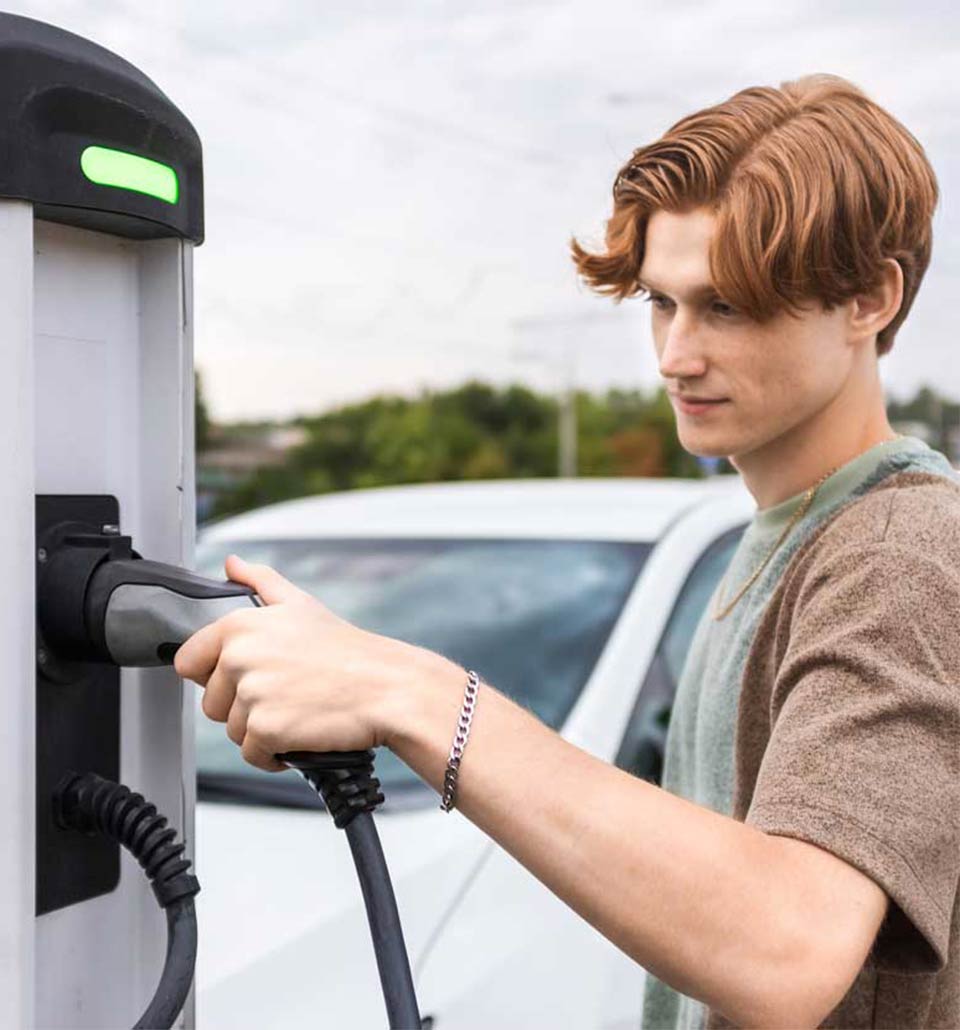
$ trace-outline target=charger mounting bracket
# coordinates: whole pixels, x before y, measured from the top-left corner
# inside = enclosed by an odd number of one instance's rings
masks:
[[[36,725],[36,910],[37,916],[113,891],[120,881],[120,846],[100,835],[88,836],[57,826],[51,800],[59,782],[67,772],[93,772],[110,781],[120,781],[120,669],[111,664],[58,654],[61,629],[57,615],[44,612],[43,626],[37,624]],[[55,560],[65,558],[61,550],[69,547],[79,562],[77,575],[68,577],[52,608],[81,612],[86,583],[82,573],[111,556],[130,556],[130,539],[119,535],[120,515],[118,499],[108,495],[36,495],[36,544],[37,596],[41,597],[41,581]]]

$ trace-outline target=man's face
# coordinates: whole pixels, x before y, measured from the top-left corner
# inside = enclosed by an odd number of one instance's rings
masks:
[[[852,369],[855,348],[846,343],[846,308],[840,305],[828,313],[815,301],[806,306],[800,319],[783,312],[762,325],[726,304],[711,284],[708,254],[715,218],[707,208],[700,208],[681,214],[659,211],[649,219],[640,278],[650,295],[652,327],[660,372],[672,397],[681,445],[693,455],[738,457],[758,450],[814,419],[841,391]],[[691,408],[683,402],[685,396],[715,402]]]

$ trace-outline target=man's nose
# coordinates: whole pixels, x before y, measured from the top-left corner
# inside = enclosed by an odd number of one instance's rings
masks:
[[[703,348],[698,340],[696,327],[693,320],[686,317],[678,311],[671,320],[662,341],[662,347],[659,353],[659,372],[663,378],[698,378],[706,372],[706,360]]]

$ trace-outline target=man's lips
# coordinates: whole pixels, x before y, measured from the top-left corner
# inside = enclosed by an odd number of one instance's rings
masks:
[[[679,408],[683,413],[693,415],[702,414],[713,409],[726,402],[727,398],[705,398],[687,395],[681,395],[673,392],[673,396]]]
[[[711,398],[672,392],[672,396],[681,401],[697,404],[702,403],[716,403],[726,400],[726,398]]]

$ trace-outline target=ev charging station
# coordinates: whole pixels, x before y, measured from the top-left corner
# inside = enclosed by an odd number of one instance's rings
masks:
[[[0,493],[8,536],[0,564],[6,589],[0,605],[0,645],[5,653],[4,716],[0,726],[0,1025],[14,1027],[92,1027],[133,1025],[157,983],[167,947],[164,919],[138,865],[115,844],[59,828],[52,822],[50,791],[65,769],[89,770],[143,793],[171,820],[192,852],[195,789],[191,700],[171,667],[131,668],[60,661],[37,630],[36,583],[46,555],[42,535],[54,525],[71,523],[108,536],[129,535],[140,552],[178,566],[191,566],[194,531],[192,249],[204,238],[201,142],[189,122],[147,77],[117,56],[73,34],[26,18],[0,13],[0,338],[4,363],[0,380]],[[192,997],[179,1019],[192,1025]]]
[[[120,57],[75,35],[31,19],[0,13],[0,339],[4,361],[0,382],[0,498],[8,532],[0,563],[5,588],[0,605],[0,644],[7,663],[0,728],[0,1026],[66,1028],[193,1025],[192,984],[198,937],[193,898],[201,887],[191,872],[195,798],[193,700],[171,667],[176,649],[199,628],[239,608],[260,607],[263,601],[244,585],[193,574],[194,507],[192,247],[203,241],[202,147],[193,127],[152,81]],[[382,802],[372,751],[323,754],[294,752],[278,755],[321,795],[334,826],[346,831],[367,910],[390,1027],[420,1027],[421,1021],[395,899],[371,812]]]

